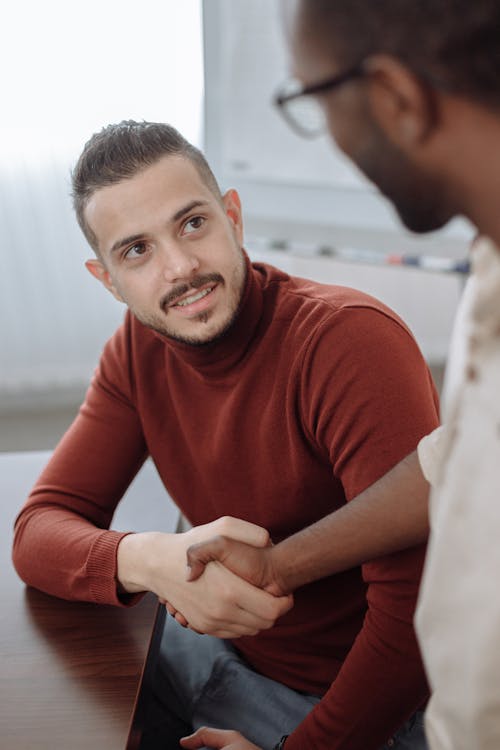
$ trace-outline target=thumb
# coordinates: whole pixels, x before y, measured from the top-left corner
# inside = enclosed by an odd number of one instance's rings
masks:
[[[214,561],[222,561],[228,552],[228,544],[231,541],[222,536],[216,536],[209,540],[192,545],[186,551],[188,571],[187,577],[187,581],[193,581],[200,577],[208,563]]]

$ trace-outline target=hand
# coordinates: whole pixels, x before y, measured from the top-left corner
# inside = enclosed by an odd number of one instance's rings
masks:
[[[198,748],[209,747],[218,750],[260,750],[262,749],[244,738],[239,732],[231,730],[225,730],[202,727],[193,734],[180,740],[181,746],[190,750],[194,750]]]
[[[218,563],[209,566],[201,581],[188,584],[185,579],[186,550],[191,545],[218,534],[226,535],[258,545],[268,545],[269,536],[266,530],[253,524],[235,518],[225,517],[208,524],[194,528],[182,534],[168,534],[153,532],[129,535],[123,538],[118,547],[118,578],[125,590],[132,592],[149,590],[154,592],[162,600],[168,601],[172,610],[180,612],[193,630],[225,638],[233,638],[245,635],[253,635],[262,630],[272,627],[277,618],[289,610],[293,603],[291,597],[275,597],[249,584]]]
[[[195,581],[201,576],[209,562],[218,561],[234,573],[252,584],[276,596],[287,594],[284,583],[280,579],[274,563],[273,546],[257,546],[220,535],[191,546],[187,549],[188,581]]]

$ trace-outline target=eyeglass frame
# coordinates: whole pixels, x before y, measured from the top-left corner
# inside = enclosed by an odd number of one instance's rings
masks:
[[[277,92],[273,98],[273,102],[280,112],[283,117],[293,130],[306,137],[313,137],[316,135],[302,128],[289,114],[286,108],[286,104],[297,99],[333,90],[352,80],[366,75],[365,61],[363,61],[341,73],[310,85],[302,86],[296,91],[288,94]]]
[[[302,128],[288,113],[285,105],[290,101],[335,89],[352,80],[368,75],[370,71],[367,65],[369,58],[365,58],[359,63],[347,69],[346,71],[313,84],[302,86],[295,92],[288,94],[283,94],[278,91],[273,98],[273,102],[285,120],[294,131],[305,137],[316,137],[320,133],[313,133]],[[451,92],[455,89],[450,83],[429,72],[420,70],[414,72],[420,80],[433,88],[446,92]]]

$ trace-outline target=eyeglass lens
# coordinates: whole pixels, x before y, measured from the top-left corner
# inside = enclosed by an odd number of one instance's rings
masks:
[[[325,116],[321,105],[313,97],[307,96],[289,100],[282,105],[283,113],[292,127],[301,135],[307,137],[316,137],[325,131]]]

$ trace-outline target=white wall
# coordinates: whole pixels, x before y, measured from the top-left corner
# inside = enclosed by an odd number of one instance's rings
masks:
[[[88,0],[82,5],[61,0],[20,0],[0,5],[3,120],[0,124],[0,409],[8,409],[39,395],[56,393],[59,399],[85,387],[104,343],[122,318],[122,308],[84,271],[83,262],[90,252],[76,225],[69,199],[69,172],[87,138],[105,124],[128,118],[162,120],[175,124],[193,143],[201,143],[203,76],[200,1],[156,0]],[[286,61],[276,15],[276,0],[204,0],[206,151],[223,188],[237,186],[243,198],[250,253],[298,274],[363,288],[388,302],[409,322],[429,360],[443,360],[461,282],[457,277],[434,276],[422,272],[348,264],[305,255],[268,253],[255,237],[395,251],[464,256],[469,234],[463,226],[425,240],[407,235],[394,220],[388,207],[326,140],[317,144],[302,141],[288,131],[270,104],[271,95],[286,73]]]
[[[129,118],[170,121],[194,143],[201,143],[203,76],[200,0],[179,3],[175,0],[85,0],[85,4],[58,0],[19,0],[1,3],[2,44],[0,48],[0,66],[2,70],[2,119],[0,123],[0,409],[7,409],[40,394],[55,392],[61,399],[87,384],[103,344],[120,321],[124,310],[87,274],[82,262],[92,254],[76,224],[70,202],[70,170],[88,137],[106,124]]]

